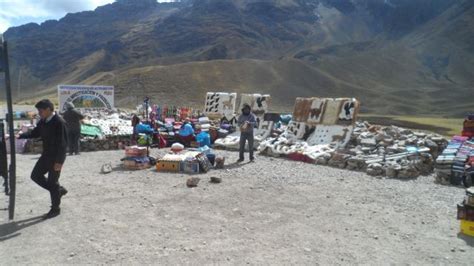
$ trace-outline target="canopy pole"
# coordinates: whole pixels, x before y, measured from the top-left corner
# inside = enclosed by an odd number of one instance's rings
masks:
[[[13,117],[13,108],[11,87],[9,66],[8,51],[8,45],[6,41],[3,41],[3,53],[5,72],[5,81],[7,102],[8,112],[6,119],[8,123],[10,139],[10,155],[9,178],[10,187],[9,204],[9,219],[12,220],[14,219],[15,208],[16,188],[16,158],[15,137]]]

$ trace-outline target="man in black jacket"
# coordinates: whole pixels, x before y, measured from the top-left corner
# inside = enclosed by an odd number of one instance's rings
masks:
[[[74,104],[70,102],[65,103],[66,110],[63,115],[63,117],[66,122],[67,126],[67,130],[69,145],[69,154],[72,155],[74,154],[79,155],[80,153],[80,144],[81,126],[81,122],[85,117],[77,110],[75,108]]]
[[[52,102],[48,100],[42,100],[35,105],[38,110],[39,115],[41,119],[37,125],[31,132],[20,135],[20,138],[41,138],[43,142],[43,151],[31,174],[31,179],[39,185],[50,192],[52,205],[50,210],[45,217],[50,218],[57,217],[60,213],[60,209],[61,197],[67,194],[67,190],[58,184],[61,170],[66,157],[67,139],[66,125],[63,119],[54,112],[54,106]],[[48,172],[48,179],[44,176]]]

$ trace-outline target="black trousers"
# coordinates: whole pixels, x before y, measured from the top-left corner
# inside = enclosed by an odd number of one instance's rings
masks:
[[[68,142],[69,154],[74,154],[72,153],[79,154],[80,150],[80,131],[72,130],[68,130]]]
[[[254,158],[254,137],[253,132],[251,133],[241,133],[240,140],[239,155],[239,159],[244,159],[244,155],[246,142],[248,142],[248,144],[250,160],[253,160]]]
[[[59,208],[61,202],[60,193],[60,186],[59,182],[60,172],[54,170],[54,166],[55,162],[54,159],[45,157],[46,156],[41,156],[34,167],[31,175],[31,179],[40,186],[50,192],[51,200],[51,208]],[[48,177],[46,179],[45,174],[48,173]]]

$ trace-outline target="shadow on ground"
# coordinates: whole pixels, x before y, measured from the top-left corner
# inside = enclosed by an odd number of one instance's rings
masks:
[[[474,237],[468,236],[461,233],[459,233],[458,235],[458,239],[459,238],[465,241],[467,245],[472,246],[470,247],[474,247]]]
[[[18,236],[22,233],[20,231],[24,229],[42,222],[45,221],[43,214],[42,216],[38,216],[18,221],[14,221],[3,224],[0,225],[0,242],[2,242]]]

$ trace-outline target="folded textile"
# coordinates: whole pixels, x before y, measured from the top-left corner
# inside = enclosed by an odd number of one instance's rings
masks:
[[[462,145],[462,143],[458,142],[449,142],[447,146],[447,148],[460,148]]]
[[[452,139],[453,141],[464,142],[468,140],[470,138],[463,136],[454,136]]]
[[[466,137],[473,138],[474,138],[474,132],[466,131],[462,131],[462,135]]]
[[[447,157],[439,156],[436,161],[437,163],[452,164],[454,161],[454,157]]]
[[[150,161],[148,157],[127,157],[122,160],[124,161],[133,161],[137,163],[149,163]]]
[[[451,154],[455,155],[458,151],[458,149],[445,149],[442,154],[445,155]]]

